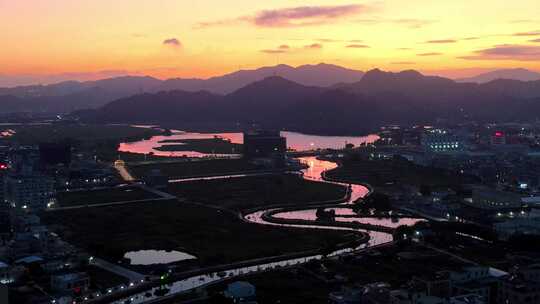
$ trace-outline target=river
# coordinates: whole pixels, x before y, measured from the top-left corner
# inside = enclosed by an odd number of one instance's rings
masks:
[[[118,151],[125,152],[147,154],[152,153],[157,156],[180,157],[203,157],[208,156],[231,157],[237,157],[240,155],[234,154],[207,154],[194,151],[162,151],[155,149],[167,145],[178,145],[178,143],[171,142],[165,143],[161,141],[167,140],[206,139],[217,137],[230,141],[232,143],[243,144],[243,133],[205,133],[187,132],[176,130],[172,130],[172,135],[168,136],[161,135],[134,142],[125,142],[120,144]],[[358,146],[375,142],[379,138],[377,135],[359,136],[328,136],[310,135],[294,132],[282,131],[281,135],[287,139],[287,147],[292,150],[299,151],[304,151],[322,149],[343,149],[347,143]],[[150,127],[148,126],[137,126],[140,127]]]
[[[219,272],[212,272],[207,274],[195,276],[172,283],[166,286],[168,290],[165,297],[172,297],[187,291],[213,283],[251,273],[256,273],[294,265],[302,264],[312,260],[318,260],[324,257],[321,255],[314,255],[298,258],[288,259],[276,262],[268,263],[262,263],[254,266],[235,268]],[[262,217],[264,213],[276,210],[277,209],[269,209],[255,212],[244,216],[244,220],[256,224],[289,227],[341,230],[361,232],[369,235],[369,241],[356,248],[349,248],[338,250],[328,256],[336,256],[362,249],[368,248],[392,242],[392,236],[387,233],[341,227],[318,226],[315,220],[312,225],[300,225],[278,224],[265,221]],[[304,157],[299,160],[309,165],[308,169],[303,170],[304,178],[328,182],[323,180],[324,171],[335,168],[338,165],[329,161],[319,160],[314,157]],[[130,297],[113,302],[116,304],[124,304],[126,303],[137,304],[152,302],[163,297],[153,294],[161,288],[159,286],[152,289],[138,293]],[[337,208],[339,214],[345,216],[352,215],[347,207],[357,199],[365,196],[369,193],[369,189],[362,185],[351,185],[351,194],[349,199],[343,203],[343,208]],[[278,213],[275,215],[290,218],[304,219],[305,215],[313,212],[313,208],[306,208],[306,210],[294,211],[299,213]],[[362,218],[352,218],[357,221],[376,221],[376,224],[384,226],[395,227],[395,223],[390,220]],[[412,219],[403,219],[402,224],[413,225],[418,220]],[[350,185],[343,184],[345,187]]]

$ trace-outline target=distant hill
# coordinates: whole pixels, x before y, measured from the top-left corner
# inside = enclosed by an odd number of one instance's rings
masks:
[[[317,133],[335,134],[360,133],[387,124],[407,124],[432,123],[440,118],[455,121],[489,121],[534,120],[540,117],[540,82],[523,82],[511,80],[497,80],[485,84],[459,83],[446,78],[425,76],[413,70],[396,73],[373,70],[366,73],[360,81],[326,88],[302,85],[280,77],[274,76],[255,82],[224,96],[203,92],[176,91],[167,93],[144,94],[118,100],[96,110],[77,113],[82,119],[97,122],[170,123],[184,121],[201,123],[212,122],[258,124],[267,127]]]
[[[490,72],[484,73],[473,77],[458,79],[455,81],[460,82],[483,83],[490,82],[496,80],[503,79],[523,81],[535,81],[540,80],[540,73],[520,68],[515,69],[507,69],[497,70]]]
[[[162,80],[145,76],[127,76],[84,82],[71,81],[48,85],[23,86],[11,88],[0,88],[0,96],[11,96],[26,100],[22,106],[12,106],[10,102],[0,108],[0,112],[7,113],[17,110],[47,112],[62,112],[83,109],[93,109],[104,105],[114,100],[142,93],[156,93],[162,91],[169,91],[180,90],[190,92],[206,91],[216,94],[228,94],[248,85],[272,76],[277,76],[308,86],[330,86],[340,83],[351,83],[359,80],[363,77],[363,72],[327,64],[295,66],[280,65],[252,70],[243,70],[221,76],[208,79],[174,79]],[[1,106],[7,98],[0,98]]]

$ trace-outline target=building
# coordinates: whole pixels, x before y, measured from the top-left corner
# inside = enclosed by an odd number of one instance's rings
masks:
[[[55,292],[62,293],[70,293],[79,294],[83,293],[87,291],[90,285],[90,280],[88,276],[84,273],[67,273],[69,274],[55,275],[51,276],[51,287]]]
[[[234,303],[256,303],[256,289],[253,285],[248,282],[239,281],[229,284],[228,284],[227,288],[224,293],[225,297],[232,299]]]
[[[463,141],[459,139],[459,137],[448,132],[450,131],[439,129],[427,129],[422,136],[421,141],[421,145],[426,152],[433,153],[455,152],[459,152],[464,150]]]
[[[9,304],[8,287],[7,285],[1,284],[0,285],[0,303],[3,304]]]
[[[505,145],[506,143],[506,137],[503,131],[495,131],[490,137],[490,144],[493,146],[501,145]]]
[[[56,200],[55,183],[54,179],[38,173],[30,172],[21,172],[23,173],[8,174],[6,178],[6,199],[8,203],[14,207],[19,208],[33,210],[41,210],[53,205]]]
[[[286,138],[280,135],[279,131],[253,131],[249,132],[244,132],[244,158],[252,160],[271,160],[276,165],[284,165],[286,153],[287,148],[286,143]]]
[[[71,145],[67,143],[39,143],[39,150],[40,160],[43,165],[55,165],[62,164],[66,166],[70,165],[71,159]]]
[[[500,210],[517,209],[522,207],[522,198],[520,194],[509,192],[501,191],[485,187],[475,187],[472,191],[472,197],[464,200],[465,204],[469,205],[476,208],[487,210],[491,210],[495,211]]]
[[[513,270],[510,274],[502,278],[499,289],[498,299],[498,303],[503,304],[523,304],[540,303],[540,264],[536,264],[527,267],[517,268]]]

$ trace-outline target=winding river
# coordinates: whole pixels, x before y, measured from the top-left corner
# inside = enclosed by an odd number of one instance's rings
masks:
[[[154,294],[162,287],[155,287],[111,303],[124,304],[129,303],[134,304],[155,302],[159,299],[171,298],[180,294],[206,285],[252,273],[267,271],[283,267],[302,264],[314,260],[322,259],[323,255],[312,255],[303,257],[286,259],[274,262],[268,262],[246,267],[232,268],[228,270],[198,275],[174,282],[166,286],[166,295],[158,295]],[[369,241],[356,248],[347,248],[336,251],[327,256],[336,256],[392,242],[392,236],[387,233],[342,227],[322,226],[313,221],[312,225],[279,224],[265,221],[262,216],[268,212],[275,212],[277,209],[267,209],[244,215],[243,219],[248,222],[265,225],[320,229],[327,229],[353,231],[369,235]],[[390,227],[396,227],[396,223],[390,220],[371,218],[355,218],[350,208],[350,204],[369,193],[369,189],[362,185],[351,185],[336,183],[350,188],[351,192],[347,201],[343,203],[343,207],[333,208],[336,212],[337,218],[342,218],[346,221],[361,221],[365,223]],[[299,159],[309,167],[303,171],[304,178],[326,182],[323,177],[325,171],[335,168],[338,164],[328,161],[320,160],[315,157],[307,157]],[[273,216],[280,218],[312,220],[315,209],[308,207],[304,210],[280,213],[278,208]],[[413,225],[418,219],[400,219],[399,224]]]

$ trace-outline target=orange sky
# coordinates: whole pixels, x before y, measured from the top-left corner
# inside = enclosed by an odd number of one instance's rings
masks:
[[[318,1],[276,0],[268,1],[238,0],[223,1],[148,0],[0,0],[0,77],[14,77],[28,75],[42,75],[44,80],[58,74],[78,79],[94,78],[126,74],[146,74],[162,78],[173,77],[206,77],[223,74],[242,68],[253,68],[281,63],[296,65],[325,62],[362,70],[378,67],[387,70],[417,69],[427,73],[458,77],[497,68],[520,67],[540,71],[540,7],[537,0],[515,0],[510,3],[506,0],[458,0]]]

